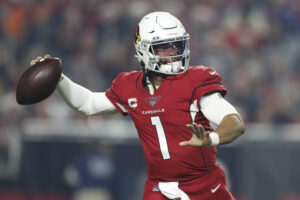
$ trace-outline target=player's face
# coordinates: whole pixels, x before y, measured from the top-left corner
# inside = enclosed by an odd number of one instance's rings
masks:
[[[154,45],[153,48],[155,55],[157,55],[161,57],[165,57],[174,56],[170,58],[162,58],[160,59],[160,63],[165,64],[171,62],[173,62],[178,61],[182,59],[182,56],[178,56],[178,55],[182,55],[184,49],[184,45],[182,41],[178,41],[180,42],[173,42]]]

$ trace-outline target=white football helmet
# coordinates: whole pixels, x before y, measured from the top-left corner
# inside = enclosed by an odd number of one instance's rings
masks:
[[[181,22],[174,16],[167,12],[152,12],[142,18],[138,25],[136,29],[135,42],[135,46],[139,62],[147,69],[156,72],[169,75],[174,75],[184,73],[187,69],[189,65],[190,58],[189,41],[189,35],[186,31]],[[164,57],[157,55],[157,49],[167,49],[170,48],[175,49],[176,55],[169,55]]]

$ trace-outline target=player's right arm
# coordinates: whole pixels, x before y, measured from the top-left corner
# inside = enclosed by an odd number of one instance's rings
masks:
[[[57,87],[58,92],[61,94],[67,104],[74,109],[86,115],[101,115],[118,113],[118,111],[108,98],[106,97],[105,92],[93,92],[75,83],[63,74],[62,77]],[[31,61],[31,64],[34,64],[42,59],[46,59],[50,58],[50,55],[45,55],[44,58],[38,57]]]
[[[57,89],[58,91],[64,99],[67,104],[74,109],[86,115],[101,115],[118,113],[118,111],[108,98],[106,97],[105,92],[93,92],[73,82],[67,77],[64,75],[62,75],[62,79],[59,83]]]

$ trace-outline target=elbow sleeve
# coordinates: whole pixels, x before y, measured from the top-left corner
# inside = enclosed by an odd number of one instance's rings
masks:
[[[238,113],[235,108],[218,93],[213,93],[213,94],[206,96],[202,97],[200,101],[201,111],[206,118],[211,122],[217,125],[219,125],[225,116],[229,114]]]

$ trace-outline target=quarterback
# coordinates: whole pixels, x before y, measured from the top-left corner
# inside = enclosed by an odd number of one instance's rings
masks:
[[[67,76],[63,75],[57,89],[67,103],[76,110],[87,115],[100,115],[118,113],[125,115],[130,115],[134,123],[145,154],[148,178],[145,184],[143,200],[165,200],[169,199],[194,200],[230,200],[235,199],[227,188],[225,175],[221,167],[216,161],[216,146],[231,143],[244,132],[244,123],[237,111],[229,102],[225,100],[226,90],[222,83],[221,77],[214,69],[202,66],[189,66],[190,55],[189,44],[190,37],[181,23],[177,18],[166,12],[152,12],[141,19],[136,29],[134,40],[137,57],[142,67],[142,71],[134,71],[121,73],[116,77],[111,86],[106,92],[93,92],[71,81]],[[42,58],[38,57],[32,62],[37,62]],[[215,130],[211,127],[211,123],[217,126]]]

